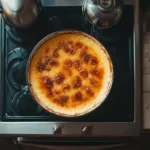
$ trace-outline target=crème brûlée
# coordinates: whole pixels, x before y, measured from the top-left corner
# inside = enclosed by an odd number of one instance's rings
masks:
[[[31,92],[35,99],[42,107],[48,111],[61,116],[71,117],[80,116],[92,111],[97,107],[104,101],[108,94],[111,88],[113,79],[113,69],[111,60],[105,48],[95,39],[91,36],[81,32],[75,31],[63,31],[56,34],[51,35],[47,38],[45,42],[40,45],[36,51],[31,54],[28,64],[28,68],[27,71],[29,87]]]

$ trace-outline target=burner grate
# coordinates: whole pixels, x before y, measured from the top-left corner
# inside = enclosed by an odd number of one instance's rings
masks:
[[[16,89],[20,89],[26,85],[26,76],[25,78],[26,72],[25,74],[26,69],[26,65],[29,55],[29,54],[28,50],[27,50],[23,48],[17,48],[13,50],[8,54],[8,62],[7,69],[8,75],[8,79],[11,85]]]
[[[22,90],[16,93],[16,94],[13,98],[12,103],[13,107],[17,114],[17,115],[26,116],[32,116],[40,114],[43,109],[43,108],[38,105],[32,97],[31,94],[30,94],[27,86],[26,86],[22,89],[20,89]]]

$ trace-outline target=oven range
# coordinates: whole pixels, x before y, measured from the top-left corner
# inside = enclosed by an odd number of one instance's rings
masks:
[[[42,8],[37,22],[29,28],[23,29],[18,28],[7,23],[4,19],[4,14],[1,15],[0,22],[0,66],[0,108],[0,134],[5,135],[22,137],[27,136],[46,136],[53,137],[59,140],[59,137],[80,137],[78,138],[85,137],[93,138],[100,137],[129,137],[138,135],[140,132],[140,84],[140,44],[139,40],[140,36],[139,27],[139,0],[123,0],[123,13],[118,23],[111,27],[106,29],[100,29],[90,23],[82,13],[83,0],[70,0],[72,1],[64,0],[42,0],[41,2]],[[40,40],[49,34],[63,29],[75,29],[90,34],[102,43],[106,48],[112,60],[114,71],[114,80],[112,88],[109,95],[103,104],[95,110],[88,114],[87,115],[75,118],[70,118],[60,117],[47,112],[35,102],[29,91],[26,81],[26,66],[28,58],[34,47]]]

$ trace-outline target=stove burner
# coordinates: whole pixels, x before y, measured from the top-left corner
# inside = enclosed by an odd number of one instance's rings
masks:
[[[13,107],[14,109],[18,115],[28,116],[40,114],[39,113],[44,109],[38,105],[35,101],[30,94],[27,86],[25,86],[20,92],[16,93],[16,94],[13,99],[12,102]]]
[[[5,28],[9,36],[15,41],[19,43],[23,43],[23,41],[27,38],[22,38],[23,34],[22,32],[18,32],[20,31],[16,29],[16,28],[8,26],[7,24]]]
[[[15,49],[9,53],[8,58],[8,65],[7,67],[8,79],[11,85],[16,89],[20,89],[26,85],[26,78],[25,74],[26,76],[25,70],[26,72],[26,65],[28,58],[29,54],[27,50],[23,48],[17,48]]]
[[[46,28],[40,24],[38,22],[36,25],[30,28],[24,29],[18,29],[18,28],[7,25],[6,24],[5,28],[10,38],[15,42],[22,44],[29,44],[35,46],[35,44],[45,36],[45,32],[46,32],[45,30]],[[43,32],[39,32],[39,29],[41,28]]]

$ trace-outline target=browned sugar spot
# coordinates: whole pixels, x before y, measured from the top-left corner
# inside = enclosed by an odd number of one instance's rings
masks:
[[[76,52],[75,48],[71,48],[70,53],[72,55],[74,55]]]
[[[82,77],[87,78],[88,76],[88,71],[84,70],[81,70],[80,73]]]
[[[91,69],[90,72],[91,74],[97,77],[100,77],[101,75],[101,74],[100,70],[95,69]]]
[[[79,70],[80,68],[80,61],[79,60],[75,60],[74,62],[73,60],[73,66],[77,69]]]
[[[73,64],[72,60],[66,60],[65,63],[66,67],[72,67],[72,62]]]
[[[68,47],[71,49],[75,49],[75,47],[73,41],[68,41]]]
[[[45,69],[47,71],[51,71],[51,69],[48,65]]]
[[[78,48],[82,48],[83,46],[84,45],[80,42],[76,42],[78,43],[75,43],[75,46]]]
[[[45,54],[47,54],[49,52],[50,48],[48,48],[45,50]]]
[[[43,82],[46,88],[52,88],[53,86],[53,82],[49,77],[45,76],[42,77],[42,82]]]
[[[96,79],[103,80],[105,72],[104,68],[97,69],[95,68],[96,69],[92,69],[91,68],[90,73],[94,76],[98,78]]]
[[[64,85],[63,87],[63,91],[66,92],[70,90],[71,89],[70,85]]]
[[[59,49],[63,47],[64,46],[66,42],[64,41],[60,41],[62,42],[59,42],[57,46]]]
[[[95,79],[90,79],[90,84],[94,86],[94,87],[98,87],[98,81],[94,80]]]
[[[58,84],[60,84],[64,81],[65,77],[62,73],[60,73],[56,75],[55,78],[55,82]]]
[[[39,60],[37,65],[37,69],[39,72],[44,71],[46,67],[44,63],[41,62],[41,60]]]
[[[83,48],[84,51],[87,51],[88,49],[87,45],[86,47],[85,45]]]
[[[82,79],[81,81],[80,76],[79,78],[78,76],[74,78],[73,82],[73,86],[74,88],[78,88],[82,86]]]
[[[85,87],[85,91],[87,95],[92,96],[90,97],[94,96],[94,93],[89,87]]]
[[[93,65],[97,65],[98,63],[98,59],[95,57],[91,57],[90,64]]]
[[[85,54],[83,58],[83,61],[87,64],[88,63],[90,59],[90,55],[86,54]]]
[[[76,50],[72,41],[67,41],[69,42],[63,42],[63,46],[62,46],[64,50],[66,53],[71,53],[69,54],[74,55],[76,52]]]
[[[86,51],[82,50],[80,52],[80,57],[82,58],[86,55]]]
[[[58,54],[58,50],[54,50],[53,55],[53,57],[57,58],[61,55]]]
[[[59,64],[56,60],[52,60],[52,58],[49,62],[50,65],[53,66],[58,66]]]
[[[53,98],[53,94],[52,89],[49,89],[48,92],[48,96],[52,96]]]
[[[76,50],[75,52],[74,46],[72,41],[67,41],[69,42],[63,41],[61,42],[59,42],[55,48],[53,54],[53,56],[57,58],[58,56],[59,58],[58,50],[62,49],[67,53],[69,53],[73,55],[74,53],[75,55]]]
[[[57,66],[60,64],[55,60],[51,59],[50,56],[44,55],[43,54],[42,59],[41,57],[37,64],[37,70],[40,72],[45,70],[50,71],[51,70],[49,66],[49,65],[53,66]]]
[[[52,92],[56,95],[60,95],[60,91],[56,90],[55,90]]]
[[[70,51],[70,48],[69,48],[67,43],[65,42],[63,46],[64,51],[67,53],[71,52]]]
[[[64,106],[68,101],[69,97],[67,95],[63,95],[59,97],[54,99],[54,102],[62,106]]]
[[[74,96],[74,100],[79,101],[83,99],[82,93],[81,92],[77,92]]]
[[[51,62],[51,60],[50,56],[45,55],[44,57],[43,55],[43,61],[45,64],[45,65],[49,63],[50,60]]]
[[[69,45],[73,45],[73,41],[69,40],[68,43]]]
[[[66,47],[64,49],[66,53],[69,53],[70,52],[70,48]]]
[[[53,92],[52,91],[54,84],[53,85],[53,80],[47,76],[41,76],[40,79],[40,87],[42,91],[43,89],[43,93],[45,91],[46,92],[48,97],[51,96],[53,96]]]
[[[58,43],[53,49],[54,51],[58,51],[62,48],[64,47],[65,43],[65,41],[62,41]]]

